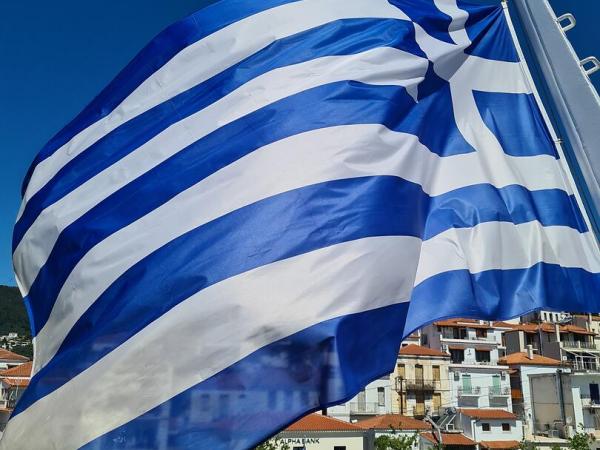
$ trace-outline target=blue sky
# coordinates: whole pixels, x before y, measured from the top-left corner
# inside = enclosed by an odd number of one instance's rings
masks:
[[[14,285],[11,261],[11,242],[12,228],[20,201],[20,185],[27,168],[37,152],[54,134],[71,120],[135,55],[151,38],[167,25],[200,8],[208,0],[58,0],[51,2],[39,0],[0,2],[0,193],[0,284]],[[600,18],[600,2],[585,0],[550,0],[558,14],[569,11],[575,13],[579,25],[568,34],[580,56],[600,55],[600,31],[595,22]],[[594,77],[595,86],[600,89],[600,73]],[[496,3],[496,0],[479,0],[480,3]]]

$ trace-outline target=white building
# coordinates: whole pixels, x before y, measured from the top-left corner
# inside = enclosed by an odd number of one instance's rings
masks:
[[[290,426],[279,434],[275,441],[281,449],[285,443],[292,450],[364,450],[366,446],[367,431],[364,429],[354,424],[318,414],[310,414]]]
[[[425,345],[449,353],[451,357],[449,369],[451,396],[451,405],[445,406],[485,408],[502,408],[512,412],[512,406],[510,394],[510,380],[508,374],[508,366],[498,364],[499,358],[505,356],[505,348],[503,344],[502,335],[505,328],[496,326],[488,322],[469,319],[451,319],[437,322],[424,328],[422,332],[422,340]]]
[[[395,397],[395,393],[392,388],[392,384],[389,376],[385,376],[370,383],[350,401],[343,404],[331,407],[327,409],[327,415],[348,422],[353,422],[376,416],[376,415],[389,414],[393,412],[392,407],[393,401]]]
[[[539,355],[533,353],[533,349],[529,346],[528,351],[515,353],[508,355],[500,360],[500,363],[508,365],[510,369],[511,391],[512,404],[514,413],[524,421],[524,432],[525,438],[529,440],[533,439],[534,433],[534,422],[535,420],[532,402],[531,383],[530,377],[542,374],[555,374],[561,366],[560,361]]]
[[[513,449],[519,448],[519,444],[523,439],[522,424],[515,414],[502,409],[476,409],[465,408],[459,409],[455,421],[455,427],[461,430],[463,434],[472,440],[478,442],[482,448]]]

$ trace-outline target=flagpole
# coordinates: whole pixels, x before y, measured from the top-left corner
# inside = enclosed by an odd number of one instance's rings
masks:
[[[574,192],[589,228],[595,232],[597,242],[600,235],[600,153],[596,151],[600,146],[600,135],[597,130],[600,125],[600,99],[588,76],[600,67],[596,58],[586,58],[580,61],[565,34],[575,23],[571,15],[560,16],[569,19],[569,24],[563,28],[547,0],[511,0],[511,4],[522,27],[523,33],[534,60],[527,62],[538,65],[538,79],[543,85],[544,98],[554,121],[551,121],[527,67],[525,71],[531,83],[537,100],[555,142],[567,176],[574,187]],[[524,56],[505,1],[503,0],[506,17],[521,58],[524,62]],[[583,68],[587,61],[593,61],[595,66],[587,71]]]

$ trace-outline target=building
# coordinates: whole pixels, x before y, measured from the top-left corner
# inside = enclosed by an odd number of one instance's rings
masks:
[[[523,440],[522,423],[515,414],[503,409],[482,409],[463,408],[459,409],[454,422],[456,428],[462,431],[465,436],[478,443],[485,448],[510,449],[514,449],[519,447],[519,443]]]
[[[292,450],[364,450],[366,447],[367,431],[359,426],[330,417],[317,414],[311,414],[296,422],[283,431],[278,435],[276,441],[281,449],[284,443]]]
[[[379,415],[385,414],[389,414],[393,412],[393,398],[395,397],[389,375],[387,375],[370,383],[351,400],[343,404],[334,406],[327,409],[327,414],[332,417],[348,422],[355,422]]]
[[[554,359],[570,365],[576,370],[600,371],[600,348],[596,344],[596,333],[578,325],[542,322],[543,323],[526,323],[515,325],[512,330],[506,331],[504,338],[508,354],[525,351],[528,345],[531,345],[535,353]]]
[[[451,395],[451,406],[455,407],[496,408],[502,408],[511,411],[510,382],[508,374],[508,366],[498,364],[499,358],[505,356],[505,348],[502,336],[504,331],[509,328],[484,321],[468,319],[451,319],[433,323],[422,330],[422,342],[429,347],[450,354],[449,372]]]
[[[397,414],[386,414],[358,422],[356,425],[368,431],[367,438],[367,448],[374,448],[375,441],[378,437],[383,436],[403,437],[408,438],[416,437],[415,443],[412,447],[416,450],[419,446],[418,433],[430,430],[432,426],[423,421]]]
[[[477,450],[477,443],[464,435],[460,433],[452,433],[444,432],[439,434],[432,432],[426,432],[420,434],[420,450],[434,450],[439,448],[440,443],[439,438],[441,438],[444,450]]]
[[[32,363],[29,362],[0,371],[0,432],[3,432],[9,417],[17,402],[26,388],[29,384],[32,368]]]
[[[401,347],[394,372],[391,381],[395,389],[395,396],[392,406],[392,411],[397,414],[413,417],[422,418],[428,411],[432,417],[440,416],[443,412],[443,408],[451,403],[450,392],[449,371],[450,355],[438,350],[413,344],[409,344]]]
[[[545,374],[555,374],[562,366],[560,361],[539,355],[533,353],[532,347],[529,347],[527,351],[510,354],[500,360],[501,364],[509,365],[510,370],[511,392],[513,411],[524,423],[524,435],[526,439],[532,439],[534,434],[534,423],[533,406],[531,400],[531,386],[530,377],[534,375]]]
[[[1,348],[0,349],[0,370],[7,369],[23,364],[29,361],[29,358],[17,354],[11,351]]]

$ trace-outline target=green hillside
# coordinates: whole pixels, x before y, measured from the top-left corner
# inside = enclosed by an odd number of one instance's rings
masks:
[[[25,307],[20,293],[16,287],[4,286],[0,285],[0,335],[5,335],[11,332],[15,332],[22,336],[30,336],[30,330],[29,323]]]

